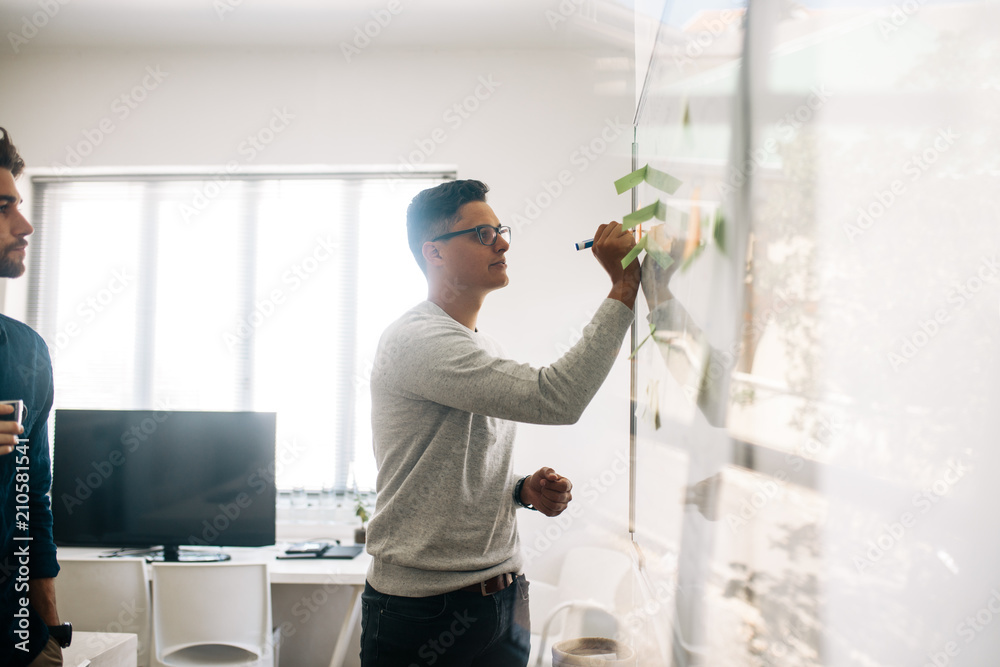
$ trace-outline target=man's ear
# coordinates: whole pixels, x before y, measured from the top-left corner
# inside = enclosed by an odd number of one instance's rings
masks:
[[[428,266],[432,265],[439,266],[443,265],[444,260],[440,253],[438,248],[435,243],[428,241],[423,244],[422,249],[422,254]]]

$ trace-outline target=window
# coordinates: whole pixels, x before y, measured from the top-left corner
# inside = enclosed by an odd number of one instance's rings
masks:
[[[455,176],[442,173],[401,178],[382,175],[329,175],[69,176],[33,178],[34,259],[29,278],[28,321],[49,342],[55,374],[57,408],[275,411],[278,415],[277,485],[281,488],[374,489],[375,469],[371,441],[368,375],[381,331],[405,310],[426,297],[425,281],[406,243],[405,208],[416,193]]]

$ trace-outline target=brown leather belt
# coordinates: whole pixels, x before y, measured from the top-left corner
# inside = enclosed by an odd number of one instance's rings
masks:
[[[501,591],[512,584],[516,580],[519,575],[511,573],[503,573],[487,580],[458,589],[459,591],[479,594],[483,596],[491,595]]]

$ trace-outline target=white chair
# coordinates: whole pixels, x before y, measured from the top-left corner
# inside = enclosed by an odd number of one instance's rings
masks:
[[[630,557],[622,552],[600,547],[578,547],[567,552],[556,587],[542,582],[532,581],[529,602],[532,625],[532,651],[528,663],[538,665],[551,664],[551,645],[562,639],[590,636],[614,637],[617,630],[616,606],[615,602],[619,584],[632,567]]]
[[[148,667],[150,638],[150,597],[146,563],[141,559],[102,559],[98,560],[60,560],[60,572],[55,580],[57,606],[61,619],[73,623],[75,631],[101,633],[123,633],[136,634],[138,641],[137,664],[141,667]]]
[[[243,564],[219,563],[153,563],[152,568],[153,639],[152,664],[156,667],[169,667],[193,665],[253,665],[259,667],[273,667],[275,663],[270,591],[267,566],[261,563]]]

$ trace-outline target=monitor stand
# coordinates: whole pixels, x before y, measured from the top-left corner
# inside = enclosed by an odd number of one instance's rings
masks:
[[[231,555],[220,552],[183,551],[178,545],[165,545],[161,547],[153,547],[146,549],[130,549],[126,551],[111,552],[107,557],[144,557],[147,562],[178,562],[182,563],[203,562],[219,562],[231,560]]]

